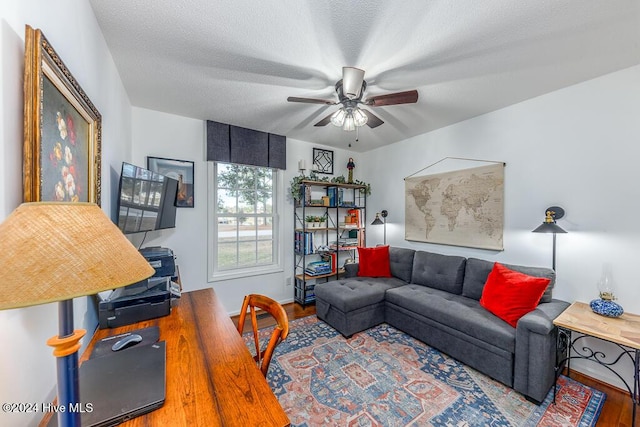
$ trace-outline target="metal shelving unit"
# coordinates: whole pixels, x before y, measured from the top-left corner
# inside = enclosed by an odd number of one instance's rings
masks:
[[[347,259],[355,260],[357,256],[357,247],[366,245],[366,198],[365,187],[361,185],[310,181],[303,181],[300,186],[301,196],[294,206],[294,300],[303,305],[315,303],[315,283],[337,279],[344,271],[343,265]],[[327,222],[322,226],[314,226],[305,220],[310,216],[325,217]]]

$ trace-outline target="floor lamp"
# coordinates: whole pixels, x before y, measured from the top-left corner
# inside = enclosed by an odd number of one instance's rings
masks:
[[[81,329],[74,330],[73,307],[73,298],[95,294],[99,292],[133,284],[151,276],[155,271],[145,259],[95,203],[73,203],[37,202],[22,204],[0,224],[0,265],[4,266],[2,279],[0,283],[0,310],[18,308],[54,302],[58,302],[58,334],[47,341],[57,359],[57,405],[64,405],[65,411],[58,413],[58,426],[80,426],[80,412],[74,410],[80,403],[78,372],[78,350],[81,346],[79,341],[87,332]]]
[[[383,244],[386,245],[386,218],[388,214],[388,210],[383,210],[379,213],[376,213],[376,215],[374,221],[370,224],[373,225],[382,225],[384,226],[383,235]],[[382,220],[379,218],[382,217]]]
[[[564,217],[565,213],[564,209],[560,207],[554,206],[546,209],[545,214],[545,219],[542,224],[532,231],[536,233],[553,233],[552,268],[555,272],[556,269],[556,233],[568,233],[566,231],[556,224],[556,220]]]

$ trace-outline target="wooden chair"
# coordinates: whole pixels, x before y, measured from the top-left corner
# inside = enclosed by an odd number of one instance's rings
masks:
[[[278,344],[286,339],[289,332],[288,317],[286,312],[280,304],[271,298],[261,295],[255,294],[245,295],[238,323],[238,331],[242,336],[248,307],[250,309],[252,326],[256,353],[257,354],[253,357],[262,373],[266,378],[271,359],[274,351]],[[256,311],[256,307],[263,310],[273,316],[277,323],[265,348],[260,350],[260,347]]]

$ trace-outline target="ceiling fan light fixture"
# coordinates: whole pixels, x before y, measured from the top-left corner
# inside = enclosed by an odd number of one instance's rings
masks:
[[[368,117],[366,114],[364,114],[362,110],[358,108],[357,108],[353,110],[352,114],[354,121],[355,126],[359,127],[363,126],[367,123]]]
[[[372,129],[376,128],[384,123],[370,108],[413,103],[418,102],[418,91],[414,89],[395,93],[388,93],[364,98],[367,88],[367,83],[364,79],[364,70],[352,67],[343,67],[343,78],[335,82],[335,90],[338,100],[297,97],[288,97],[286,101],[311,104],[334,105],[340,105],[338,111],[330,113],[314,124],[314,127],[322,127],[331,123],[337,127],[341,127],[346,131],[354,130],[365,125]],[[368,107],[360,110],[359,105]]]
[[[345,118],[343,128],[344,131],[351,131],[355,130],[355,123],[353,115],[350,112]]]
[[[345,118],[347,114],[346,110],[343,108],[341,108],[337,111],[331,117],[331,123],[335,126],[340,127],[344,126]]]

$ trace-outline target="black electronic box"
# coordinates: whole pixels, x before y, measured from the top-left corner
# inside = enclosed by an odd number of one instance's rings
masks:
[[[169,315],[171,310],[171,277],[152,277],[131,285],[116,289],[104,298],[99,296],[99,325],[100,329],[116,327],[164,316]]]
[[[139,251],[156,271],[152,277],[176,277],[176,272],[175,259],[172,249],[156,246],[154,247],[148,247],[140,249]]]

